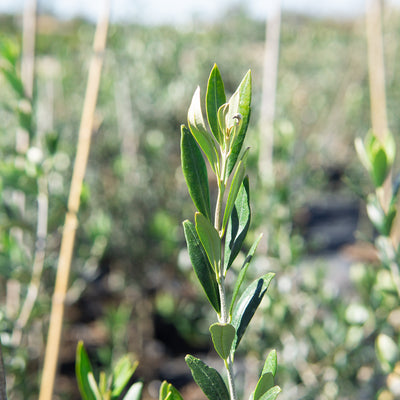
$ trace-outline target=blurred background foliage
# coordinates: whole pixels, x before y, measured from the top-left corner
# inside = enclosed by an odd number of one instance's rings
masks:
[[[82,198],[57,387],[57,398],[78,398],[73,372],[76,342],[82,339],[93,361],[106,366],[127,351],[135,353],[140,363],[136,374],[146,381],[145,397],[156,397],[154,385],[166,378],[191,399],[201,398],[195,390],[185,390],[191,379],[181,357],[188,352],[211,352],[207,310],[186,256],[181,222],[193,211],[180,168],[179,126],[186,121],[187,108],[196,85],[200,84],[204,96],[208,73],[215,62],[219,67],[228,93],[232,93],[246,70],[252,68],[253,82],[252,116],[247,144],[252,147],[249,162],[253,215],[250,242],[259,230],[266,230],[264,243],[260,247],[254,273],[273,271],[278,274],[244,346],[250,355],[242,360],[243,387],[249,387],[269,349],[277,347],[279,360],[278,384],[283,388],[282,399],[372,399],[386,384],[385,371],[375,358],[374,340],[378,332],[400,331],[398,300],[385,273],[381,271],[373,248],[365,244],[375,235],[365,217],[363,195],[370,186],[354,151],[354,137],[364,136],[370,126],[365,28],[363,19],[349,21],[319,20],[286,13],[282,17],[274,146],[275,186],[263,190],[257,175],[257,157],[264,155],[258,144],[258,126],[265,31],[265,23],[250,19],[242,9],[232,9],[219,22],[195,24],[190,28],[120,24],[110,27],[92,145]],[[0,325],[11,399],[37,398],[38,372],[41,368],[49,308],[79,126],[94,26],[82,20],[63,22],[41,15],[38,20],[31,148],[41,148],[41,159],[27,162],[24,170],[15,169],[15,132],[19,124],[16,111],[21,100],[0,76],[1,230]],[[30,279],[35,235],[37,181],[45,172],[48,182],[49,216],[45,264],[38,298],[19,347],[10,341],[17,315],[9,309],[10,281],[20,282],[19,297],[23,297]],[[398,57],[399,14],[389,9],[384,18],[389,126],[395,134],[400,131],[397,96],[399,92]],[[4,15],[0,19],[2,41],[11,40],[19,55],[21,19]],[[12,191],[18,188],[26,194],[26,210],[23,216],[12,213]],[[28,251],[12,240],[12,228],[22,226]],[[391,379],[398,384],[400,374]]]

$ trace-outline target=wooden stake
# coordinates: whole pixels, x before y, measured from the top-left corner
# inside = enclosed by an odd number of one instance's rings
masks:
[[[273,163],[274,123],[278,66],[281,16],[281,7],[280,0],[272,0],[270,4],[266,26],[266,33],[263,68],[263,77],[262,94],[259,125],[260,133],[260,153],[258,165],[259,176],[263,184],[273,184],[274,177],[273,168]]]
[[[381,21],[382,17],[381,4],[381,0],[368,0],[366,14],[366,28],[368,52],[368,63],[370,91],[371,117],[372,129],[375,136],[383,143],[388,132],[388,126],[386,100],[385,81],[384,55],[383,50],[382,25]],[[379,199],[383,209],[387,212],[392,195],[391,178],[391,172],[383,185],[383,190]]]
[[[94,116],[100,81],[104,49],[105,51],[109,14],[109,1],[105,0],[105,10],[98,22],[94,39],[94,52],[89,69],[88,80],[85,97],[79,134],[77,151],[72,178],[68,204],[68,210],[65,221],[61,244],[55,287],[52,301],[52,305],[47,343],[39,397],[39,400],[51,400],[53,392],[56,373],[61,335],[65,301],[67,292],[70,269],[76,231],[78,223],[77,214],[79,209],[82,186],[88,159]]]

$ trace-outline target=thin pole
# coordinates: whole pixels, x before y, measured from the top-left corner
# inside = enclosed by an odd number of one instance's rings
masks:
[[[79,209],[82,185],[86,169],[90,146],[91,136],[100,81],[104,49],[105,51],[109,14],[109,1],[105,0],[104,11],[98,22],[94,39],[94,52],[89,69],[88,80],[85,97],[79,134],[77,151],[72,178],[68,204],[68,210],[65,221],[61,244],[55,287],[53,295],[49,329],[40,390],[39,400],[51,400],[54,386],[61,336],[64,308],[68,284],[72,256],[76,231],[78,224],[77,214]]]
[[[383,49],[381,0],[368,0],[366,12],[366,29],[368,53],[368,62],[370,95],[371,119],[373,134],[382,142],[384,142],[388,131],[388,125],[386,99],[385,82],[384,54]],[[383,190],[379,199],[384,210],[387,211],[392,194],[391,179],[391,172],[383,185]]]
[[[264,185],[273,183],[273,154],[274,132],[273,126],[275,115],[276,91],[279,54],[280,31],[281,19],[281,4],[280,0],[270,0],[268,15],[266,22],[266,34],[264,55],[262,92],[260,116],[259,122],[260,136],[260,153],[258,165],[259,176]]]

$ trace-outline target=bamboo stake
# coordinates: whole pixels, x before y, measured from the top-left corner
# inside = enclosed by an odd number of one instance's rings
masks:
[[[262,95],[259,125],[260,133],[260,153],[264,157],[259,157],[259,161],[258,165],[259,175],[263,184],[273,184],[273,154],[274,132],[273,126],[275,114],[276,91],[279,54],[280,29],[281,19],[281,0],[274,0],[270,2],[269,13],[266,23],[266,35],[264,56],[263,69],[263,76]]]
[[[78,144],[71,185],[68,204],[68,211],[66,215],[61,244],[56,281],[53,295],[49,329],[40,390],[39,400],[51,400],[54,386],[61,336],[64,307],[68,285],[69,275],[75,237],[78,222],[77,215],[79,209],[81,190],[88,159],[93,122],[99,87],[108,26],[109,6],[109,1],[105,0],[105,6],[104,11],[98,22],[95,34],[93,48],[94,52],[89,69],[87,85],[78,140]]]
[[[368,0],[366,14],[366,28],[368,52],[368,63],[370,91],[371,117],[372,128],[373,132],[380,141],[384,143],[388,130],[388,125],[386,101],[384,57],[383,49],[382,26],[381,20],[382,16],[381,5],[381,0]],[[390,173],[384,184],[382,194],[379,199],[384,210],[387,211],[392,194],[391,179]]]

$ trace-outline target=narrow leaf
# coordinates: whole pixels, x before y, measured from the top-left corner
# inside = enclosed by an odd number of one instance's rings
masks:
[[[372,162],[372,176],[375,187],[381,187],[383,184],[388,174],[390,169],[388,165],[387,158],[386,154],[383,148],[380,148],[374,155]]]
[[[213,226],[209,220],[200,213],[196,213],[195,216],[196,231],[210,262],[217,274],[221,258],[221,240],[218,233]]]
[[[271,373],[274,377],[276,375],[277,365],[277,353],[275,349],[271,351],[270,352],[266,359],[261,375],[263,375],[267,373]]]
[[[171,384],[164,380],[160,388],[159,395],[159,400],[183,400],[181,395],[177,389]]]
[[[88,382],[90,387],[91,393],[93,393],[94,396],[96,400],[102,400],[102,396],[99,389],[93,374],[93,372],[89,372],[88,375]]]
[[[75,369],[78,386],[81,395],[83,400],[96,400],[96,396],[92,390],[92,387],[89,381],[89,374],[93,375],[92,368],[89,358],[85,349],[84,350],[83,342],[79,340],[77,347],[76,354]]]
[[[266,393],[262,396],[261,396],[259,400],[275,400],[281,391],[281,388],[278,386],[274,386]]]
[[[208,122],[212,132],[217,141],[222,145],[223,141],[223,131],[221,132],[219,128],[218,119],[218,111],[221,106],[226,103],[226,98],[224,86],[219,69],[215,63],[209,77],[207,90],[206,97],[206,110]]]
[[[193,268],[200,283],[209,301],[217,313],[220,313],[220,300],[218,286],[215,273],[210,263],[198,236],[194,225],[189,221],[187,220],[183,222],[184,232],[187,244],[188,251]]]
[[[251,93],[252,89],[251,82],[251,71],[249,70],[243,79],[239,86],[237,90],[232,96],[230,100],[229,113],[233,116],[239,113],[242,117],[242,123],[239,132],[233,145],[228,164],[228,174],[229,176],[234,167],[239,156],[243,143],[246,133],[249,122],[250,116]]]
[[[200,88],[198,87],[195,92],[193,96],[191,104],[188,111],[188,122],[189,128],[192,134],[209,161],[209,162],[215,173],[218,163],[218,154],[216,146],[214,140],[212,136],[207,130],[204,121],[201,109],[200,96]]]
[[[234,351],[236,350],[245,331],[255,313],[265,294],[271,281],[275,274],[273,273],[269,273],[256,280],[244,291],[233,310],[232,319],[232,324],[236,330],[236,337],[232,349]]]
[[[143,387],[143,383],[141,382],[136,382],[130,387],[128,391],[123,398],[123,400],[140,400],[141,398]]]
[[[225,232],[226,226],[229,219],[231,215],[236,199],[240,188],[243,182],[244,177],[246,168],[246,162],[248,151],[247,149],[237,167],[231,183],[224,213],[222,227],[222,231]]]
[[[198,359],[190,355],[185,356],[185,360],[191,370],[193,378],[209,400],[229,400],[230,396],[227,388],[220,374],[214,368],[208,367],[205,363]]]
[[[138,366],[138,362],[132,362],[130,356],[126,355],[121,358],[117,363],[113,370],[113,379],[111,387],[112,393],[112,397],[117,397],[120,395],[132,376]]]
[[[181,131],[181,155],[182,169],[189,192],[190,196],[198,211],[210,219],[211,217],[210,200],[208,178],[206,165],[202,154],[189,130],[184,126],[182,124]]]
[[[0,68],[0,72],[1,71],[8,82],[20,99],[24,98],[25,96],[24,87],[21,80],[13,69]]]
[[[232,345],[232,343],[235,337],[235,328],[230,324],[214,323],[216,324],[211,325],[209,329],[212,337],[212,339],[215,349],[221,358],[225,360],[228,358]]]
[[[274,379],[272,374],[270,373],[266,373],[261,376],[252,395],[252,399],[254,400],[258,400],[271,389],[274,385]]]
[[[263,235],[261,233],[250,249],[247,255],[240,271],[233,290],[233,293],[230,307],[229,314],[232,315],[232,311],[237,297],[241,286],[243,282],[248,268],[251,262],[256,250],[259,243]]]
[[[225,242],[224,268],[225,272],[229,268],[240,251],[250,225],[251,214],[250,203],[249,182],[248,177],[245,177],[240,188],[228,223]]]

